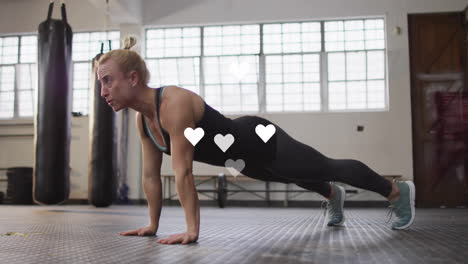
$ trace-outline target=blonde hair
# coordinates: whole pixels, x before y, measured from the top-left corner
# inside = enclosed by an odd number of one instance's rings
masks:
[[[116,62],[122,72],[126,74],[133,70],[136,71],[140,79],[141,84],[145,85],[148,84],[150,76],[149,72],[144,61],[137,52],[130,50],[136,43],[136,38],[131,36],[127,36],[124,41],[124,48],[110,51],[101,56],[97,62],[97,66],[102,64],[111,59]]]

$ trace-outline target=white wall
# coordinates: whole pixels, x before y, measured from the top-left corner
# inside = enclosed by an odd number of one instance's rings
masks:
[[[50,1],[46,0],[0,0],[0,11],[1,15],[0,22],[0,34],[12,34],[26,32],[37,32],[38,25],[47,18],[48,5]],[[79,0],[65,1],[68,20],[74,30],[84,31],[89,30],[103,30],[105,26],[106,21],[102,10],[95,9],[93,4],[87,1]],[[55,1],[52,18],[61,19],[60,5],[60,1]],[[110,23],[109,27],[117,28],[119,26]]]
[[[309,20],[374,16],[385,16],[387,32],[389,110],[381,112],[326,113],[296,113],[264,114],[260,115],[278,124],[292,136],[306,144],[310,145],[329,157],[361,160],[380,174],[401,174],[407,179],[413,179],[410,85],[407,15],[411,13],[422,13],[460,11],[468,4],[467,0],[365,0],[343,1],[291,0],[287,1],[273,0],[190,0],[164,1],[142,0],[141,5],[143,27],[156,26],[195,25]],[[48,1],[26,0],[18,1],[0,1],[0,34],[34,32],[41,21],[45,19]],[[92,30],[102,30],[104,23],[103,11],[95,10],[92,1],[67,1],[70,23],[75,31]],[[6,167],[32,164],[32,140],[22,139],[0,138],[0,167]],[[138,141],[134,127],[133,110],[130,115],[129,160],[128,169],[132,187],[130,198],[143,197],[143,192],[134,189],[139,187],[140,159]],[[72,198],[86,198],[87,156],[87,144],[76,144],[72,143],[72,167],[76,168],[75,182],[81,188],[72,192]],[[79,127],[73,127],[73,133],[81,143],[88,142],[87,117],[72,119]],[[225,169],[195,162],[194,169],[195,174],[227,172]],[[162,173],[171,174],[170,156],[164,155]],[[129,32],[138,33],[139,25],[121,25],[122,33]],[[375,200],[382,199],[379,195],[367,193],[354,199]],[[402,28],[401,35],[396,35],[391,32],[397,26]],[[356,125],[364,125],[366,129],[362,132],[356,131]],[[273,198],[283,199],[284,194],[273,194]],[[319,197],[312,195],[301,195],[306,199]],[[282,184],[273,188],[285,188]],[[9,127],[0,127],[1,132]],[[22,127],[31,132],[32,128]],[[58,8],[54,16],[59,16]],[[238,194],[235,198],[246,195]],[[231,118],[238,117],[227,115]]]

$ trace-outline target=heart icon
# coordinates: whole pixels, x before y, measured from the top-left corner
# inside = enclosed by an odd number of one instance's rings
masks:
[[[267,125],[266,127],[261,124],[260,124],[256,126],[255,131],[256,133],[265,143],[275,134],[276,130],[275,126],[271,124]]]
[[[204,130],[201,128],[200,127],[195,129],[195,130],[190,127],[187,127],[184,131],[184,135],[190,142],[194,147],[203,137],[204,135]]]
[[[228,134],[225,136],[220,135],[222,134],[218,134],[214,137],[214,141],[217,146],[224,152],[234,143],[234,138],[232,134]]]
[[[245,162],[241,159],[239,159],[235,161],[231,159],[229,159],[225,162],[225,166],[231,174],[235,177],[239,175],[241,171],[245,168]]]
[[[250,64],[245,62],[239,62],[241,63],[236,62],[232,62],[229,66],[229,72],[233,75],[240,81],[250,72]]]

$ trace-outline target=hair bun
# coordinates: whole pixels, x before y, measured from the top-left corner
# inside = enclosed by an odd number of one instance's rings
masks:
[[[135,46],[137,41],[135,37],[131,36],[127,36],[126,38],[125,36],[124,42],[123,49],[129,50],[134,46]]]

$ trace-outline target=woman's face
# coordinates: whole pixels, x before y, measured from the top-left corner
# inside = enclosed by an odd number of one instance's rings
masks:
[[[134,86],[136,84],[135,77],[136,73],[132,72],[132,73],[126,75],[120,71],[118,65],[111,59],[110,59],[100,65],[98,69],[98,78],[101,83],[101,95],[106,101],[111,108],[116,112],[124,108],[128,107],[135,96],[136,90]]]

